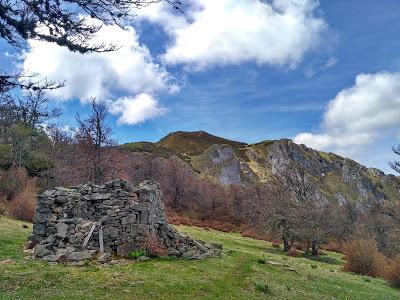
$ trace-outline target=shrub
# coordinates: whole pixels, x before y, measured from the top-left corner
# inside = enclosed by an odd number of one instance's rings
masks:
[[[142,244],[143,249],[145,249],[148,253],[148,255],[155,257],[164,256],[166,253],[166,247],[161,243],[160,242],[156,235],[152,234],[148,234]]]
[[[33,185],[28,185],[22,193],[18,194],[14,200],[9,203],[8,208],[8,214],[12,217],[16,219],[25,221],[29,222],[33,222],[35,212],[36,204],[36,187]]]
[[[7,171],[0,175],[0,203],[2,213],[8,214],[8,215],[17,219],[32,222],[35,212],[37,188],[35,179],[29,178],[25,169],[13,167]]]
[[[133,251],[129,253],[128,257],[132,259],[138,259],[138,258],[143,256],[147,256],[147,252],[146,250],[138,249],[137,250],[133,250]]]
[[[264,294],[270,293],[270,287],[265,283],[264,283],[259,282],[255,283],[255,286],[256,290]]]
[[[289,256],[293,257],[297,257],[300,256],[300,251],[294,248],[292,248],[288,250],[286,254]]]
[[[400,288],[400,256],[399,256],[391,263],[388,272],[387,270],[386,278],[387,280],[393,287]]]
[[[312,270],[313,269],[317,269],[317,265],[311,265]]]
[[[26,170],[24,168],[12,167],[9,170],[0,175],[0,197],[6,200],[10,201],[14,199],[23,189],[29,180]]]
[[[364,237],[356,237],[353,241],[346,244],[344,248],[346,256],[346,262],[344,266],[344,270],[349,272],[353,272],[358,274],[370,276],[375,277],[385,277],[385,267],[388,263],[388,259],[384,255],[378,251],[378,247],[376,241],[370,238]]]

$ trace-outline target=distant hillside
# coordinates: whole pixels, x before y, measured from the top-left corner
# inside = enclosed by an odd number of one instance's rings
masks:
[[[215,136],[203,131],[189,132],[178,131],[178,132],[171,133],[166,136],[159,141],[156,145],[162,146],[177,153],[185,153],[188,155],[199,155],[201,154],[210,147],[215,144],[226,144],[236,148],[244,147],[248,144],[244,143],[230,140]]]
[[[283,171],[296,165],[304,168],[308,176],[318,182],[320,195],[324,198],[336,200],[340,203],[362,203],[366,204],[376,201],[394,201],[400,199],[400,178],[393,175],[387,175],[379,170],[372,168],[367,168],[352,160],[334,154],[314,150],[303,145],[298,145],[287,139],[272,141],[265,141],[249,145],[243,142],[233,141],[212,135],[204,131],[192,132],[185,132],[179,131],[168,135],[156,143],[137,143],[127,144],[122,147],[139,152],[148,152],[154,155],[164,157],[176,155],[190,164],[192,168],[203,176],[214,178],[223,184],[235,184],[246,185],[252,183],[261,183],[267,181]]]
[[[175,154],[175,153],[171,151],[160,145],[154,144],[156,143],[146,142],[133,142],[131,143],[127,143],[120,146],[121,149],[133,152],[144,153],[150,153],[160,157],[170,157],[170,156]]]

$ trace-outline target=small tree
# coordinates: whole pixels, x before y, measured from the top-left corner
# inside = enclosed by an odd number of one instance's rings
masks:
[[[326,235],[328,226],[327,214],[328,208],[322,197],[318,194],[316,185],[312,178],[310,178],[302,167],[296,166],[292,170],[287,170],[281,175],[284,184],[291,193],[293,198],[292,221],[296,229],[296,233],[301,238],[310,242],[313,256],[318,256],[318,251],[319,245]]]
[[[400,161],[392,161],[394,162],[390,162],[389,164],[393,170],[394,170],[399,173],[400,173]],[[396,145],[398,146],[393,146],[392,150],[393,150],[394,153],[400,156],[400,145]]]
[[[291,247],[291,242],[293,239],[295,234],[294,211],[294,204],[292,196],[286,187],[278,177],[265,184],[258,193],[258,198],[256,202],[256,208],[257,212],[255,215],[257,224],[267,231],[280,235],[284,245],[284,251],[289,251]]]
[[[107,124],[108,109],[106,105],[97,101],[92,97],[91,104],[91,113],[88,118],[82,120],[78,113],[76,120],[78,123],[78,128],[75,135],[75,139],[82,148],[87,158],[87,162],[91,165],[89,178],[96,184],[101,184],[104,179],[104,172],[105,166],[103,162],[103,150],[105,147],[109,147],[115,144],[114,140],[111,139],[112,129]]]

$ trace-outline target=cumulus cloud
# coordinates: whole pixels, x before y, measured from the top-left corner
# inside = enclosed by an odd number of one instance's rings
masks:
[[[400,73],[396,73],[380,72],[375,74],[359,74],[356,78],[354,85],[339,92],[328,104],[324,114],[320,133],[301,133],[294,137],[295,143],[302,143],[314,148],[322,150],[338,151],[344,153],[353,153],[355,148],[364,146],[376,142],[378,138],[383,137],[386,132],[397,130],[400,126]]]
[[[271,1],[251,0],[190,0],[185,8],[185,15],[175,15],[164,6],[154,6],[148,10],[142,10],[140,17],[162,25],[171,39],[162,57],[165,62],[172,65],[179,64],[185,64],[200,69],[215,65],[236,64],[249,61],[277,66],[287,66],[292,69],[301,61],[306,53],[316,48],[321,43],[323,35],[328,28],[326,22],[315,13],[318,8],[318,0],[275,0]]]
[[[120,113],[119,124],[136,124],[163,114],[166,110],[158,105],[153,95],[161,92],[174,93],[179,91],[180,87],[176,84],[175,80],[164,67],[155,62],[147,47],[139,43],[139,37],[135,29],[129,26],[124,29],[114,25],[103,25],[101,29],[90,42],[96,44],[105,43],[114,44],[119,48],[115,51],[106,53],[96,53],[84,54],[70,52],[67,48],[43,41],[29,40],[29,47],[23,54],[22,68],[25,72],[37,75],[40,78],[48,78],[56,81],[65,82],[65,87],[48,92],[50,96],[57,100],[62,101],[78,99],[85,104],[91,97],[95,97],[100,101],[110,102],[114,113]],[[120,95],[129,95],[123,99]],[[97,22],[92,20],[88,22]]]
[[[174,91],[178,89],[169,73],[162,67],[154,62],[150,53],[146,46],[140,45],[136,31],[133,27],[128,27],[124,30],[117,26],[108,26],[104,25],[92,41],[94,43],[106,42],[116,44],[119,48],[116,52],[102,53],[81,54],[72,52],[65,48],[52,43],[34,40],[29,40],[29,49],[24,55],[23,69],[27,72],[34,73],[41,77],[46,77],[52,80],[66,81],[66,87],[52,91],[52,96],[62,100],[77,98],[84,102],[92,96],[101,99],[113,97],[118,92],[123,92],[134,94],[145,92],[150,93],[165,90]]]
[[[148,94],[142,93],[133,98],[129,97],[124,97],[119,99],[111,104],[110,108],[110,112],[121,116],[118,119],[118,123],[122,125],[122,124],[133,125],[145,122],[146,120],[153,119],[160,116],[164,115],[167,111],[167,109],[159,105],[159,103],[152,96]]]

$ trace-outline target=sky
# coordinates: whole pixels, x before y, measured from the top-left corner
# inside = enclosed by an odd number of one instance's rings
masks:
[[[49,94],[53,105],[61,108],[64,112],[58,123],[65,128],[75,128],[75,113],[87,114],[91,96],[108,103],[111,116],[109,122],[119,143],[138,141],[156,141],[170,132],[203,130],[222,137],[252,143],[264,140],[288,138],[316,149],[339,154],[353,159],[369,167],[375,167],[389,173],[388,161],[396,159],[390,147],[400,142],[400,4],[398,0],[217,0],[183,0],[182,12],[177,12],[164,4],[155,4],[135,12],[136,17],[123,28],[105,24],[92,42],[112,42],[120,47],[117,51],[110,53],[80,55],[50,43],[29,40],[26,49],[14,49],[0,41],[0,50],[3,69],[21,69],[39,76],[66,82],[66,86]]]

